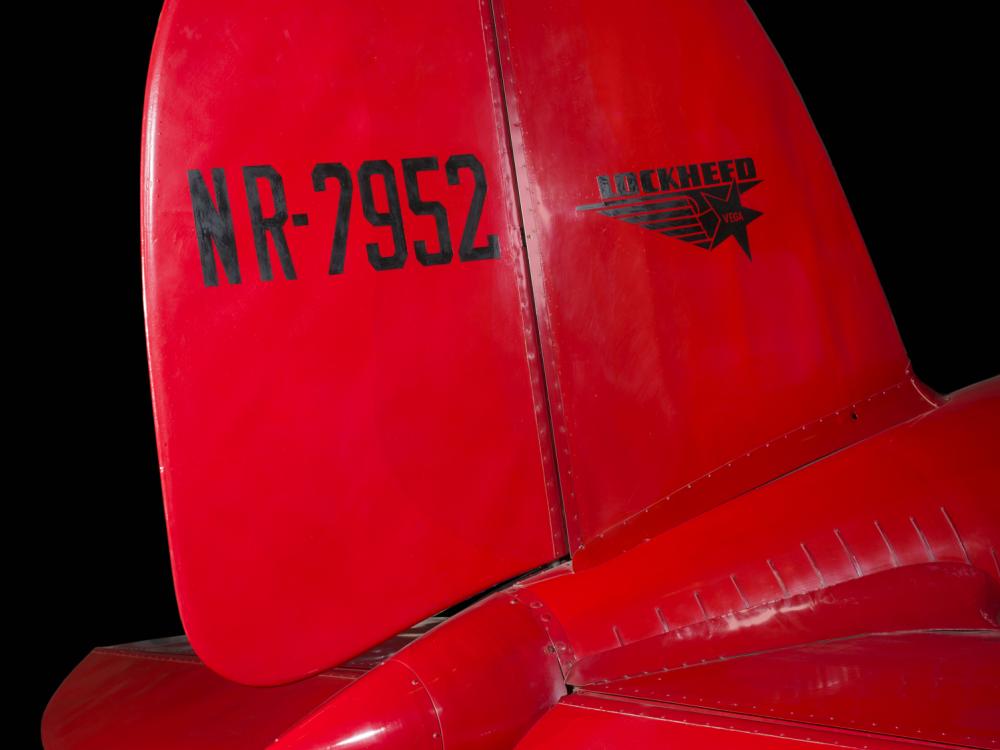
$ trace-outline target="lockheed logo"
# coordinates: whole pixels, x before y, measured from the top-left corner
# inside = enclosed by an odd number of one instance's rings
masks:
[[[761,216],[761,212],[743,205],[742,195],[760,183],[754,163],[750,157],[720,161],[619,173],[611,177],[601,174],[597,179],[601,202],[576,207],[576,211],[595,211],[618,220],[645,228],[711,251],[731,236],[751,259],[747,226]]]

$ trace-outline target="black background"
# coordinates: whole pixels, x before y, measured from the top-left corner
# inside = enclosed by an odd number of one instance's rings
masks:
[[[5,218],[24,215],[25,236],[8,256],[8,299],[17,299],[7,325],[8,338],[25,344],[7,364],[17,377],[8,397],[19,417],[12,429],[15,444],[11,504],[17,515],[7,527],[15,584],[26,587],[26,605],[7,617],[24,631],[30,721],[36,731],[44,702],[90,647],[179,633],[180,626],[173,597],[160,494],[144,346],[139,249],[139,152],[143,89],[159,4],[135,2],[117,5],[113,12],[77,7],[34,20],[35,57],[22,63],[27,92],[12,116],[27,132],[8,147],[27,163],[17,169],[28,188],[20,199],[8,199]],[[995,274],[997,182],[991,135],[995,127],[988,110],[992,48],[985,19],[902,2],[873,16],[868,2],[806,3],[753,1],[752,5],[793,75],[828,149],[867,242],[917,374],[943,393],[999,373]],[[9,172],[7,186],[18,187]]]

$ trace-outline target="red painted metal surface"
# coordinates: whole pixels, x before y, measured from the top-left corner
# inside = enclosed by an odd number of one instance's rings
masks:
[[[50,701],[42,726],[42,739],[46,750],[107,750],[121,748],[212,750],[242,750],[268,747],[281,733],[319,705],[354,682],[364,672],[357,670],[331,670],[291,685],[268,689],[246,686],[227,681],[206,667],[191,651],[169,644],[130,644],[126,646],[95,649],[66,680]]]
[[[568,750],[630,750],[634,748],[669,748],[673,750],[703,750],[707,748],[725,748],[729,750],[787,750],[832,747],[862,750],[902,750],[906,748],[945,747],[936,743],[912,742],[875,736],[866,732],[847,732],[787,722],[756,720],[734,713],[681,708],[652,702],[614,698],[586,692],[578,692],[566,698],[547,714],[517,746],[517,750],[548,750],[553,747]]]
[[[657,533],[668,530],[745,492],[821,457],[913,417],[941,403],[941,399],[911,377],[906,380],[774,438],[688,484],[603,532],[575,554],[574,561],[578,570],[598,563],[643,543]]]
[[[928,407],[914,390],[894,324],[834,171],[788,73],[747,6],[731,1],[629,2],[506,0],[496,3],[506,95],[565,504],[574,556],[617,524],[659,502],[660,530],[763,482]],[[709,252],[688,242],[577,207],[599,203],[597,176],[751,157],[761,182],[743,196],[747,208],[764,213],[747,226],[752,262],[733,237]],[[870,429],[866,407],[885,398],[893,403],[878,406]],[[659,189],[659,175],[648,175],[652,187]]]
[[[567,674],[568,682],[577,686],[623,679],[627,675],[653,674],[769,649],[862,634],[930,630],[995,630],[1000,628],[1000,587],[992,578],[977,569],[958,563],[932,563],[895,568],[821,589],[776,600],[678,628],[579,660]]]
[[[327,748],[346,747],[363,749],[380,748],[387,750],[441,750],[445,747],[434,701],[423,684],[410,670],[396,662],[388,662],[372,672],[352,690],[343,694],[340,698],[321,707],[282,736],[272,747],[291,750],[323,750]]]
[[[602,687],[601,691],[642,699],[729,710],[733,712],[983,748],[1000,746],[1000,631],[972,631],[962,632],[879,635],[815,643],[627,680]]]
[[[562,632],[568,647],[564,664],[568,668],[580,659],[689,626],[695,634],[709,622],[745,610],[777,614],[779,601],[893,569],[935,563],[952,563],[975,569],[969,572],[1000,582],[1000,512],[996,501],[1000,478],[997,426],[1000,422],[1000,382],[998,378],[957,393],[937,410],[873,437],[698,516],[603,564],[531,586],[530,594],[539,599]],[[898,608],[899,623],[906,628],[906,608]],[[895,601],[896,593],[885,592],[886,603]],[[768,618],[764,617],[759,631],[766,634]]]
[[[67,679],[50,702],[43,724],[43,739],[48,750],[114,750],[118,748],[276,748],[282,750],[324,750],[335,747],[367,748],[500,750],[512,747],[541,715],[567,692],[551,641],[530,606],[505,592],[442,622],[433,621],[399,636],[344,665],[290,685],[266,688],[237,685],[209,671],[180,638],[178,643],[133,644],[94,651]]]
[[[94,651],[55,694],[42,727],[49,750],[228,747],[441,749],[687,747],[930,747],[940,742],[994,746],[1000,729],[995,681],[1000,603],[1000,377],[945,398],[915,381],[835,174],[783,65],[742,2],[552,0],[356,5],[305,2],[260,10],[227,0],[169,0],[152,55],[144,136],[143,239],[149,349],[170,544],[180,611],[198,658],[172,643]],[[574,556],[494,593],[445,621],[400,634],[411,622],[566,554]],[[680,166],[706,183],[675,189]],[[277,688],[239,686],[205,669],[252,685],[307,679]]]
[[[535,721],[567,691],[549,639],[528,606],[503,592],[468,610],[413,643],[280,739],[276,747],[282,750],[324,750],[331,747],[390,748],[406,750],[466,748],[470,750],[500,750],[513,747]]]
[[[494,61],[489,12],[476,2],[348,4],[301,2],[260,10],[239,2],[170,0],[161,19],[148,82],[143,169],[143,240],[149,351],[167,520],[180,613],[191,642],[209,667],[232,679],[254,684],[286,681],[341,662],[419,620],[489,586],[564,554],[563,526],[552,465],[548,423]],[[393,230],[370,222],[364,212],[362,164],[385,159],[395,174],[409,255],[403,268],[375,271],[365,245],[379,242],[378,255],[392,256]],[[222,209],[213,169],[225,178],[241,281],[231,284],[222,263],[224,230],[209,248],[216,286],[202,268],[191,183],[203,182],[218,224]],[[244,168],[269,164],[281,177],[289,215],[307,214],[308,225],[283,224],[292,268],[282,267],[274,235],[260,222],[272,279],[265,282],[256,255],[248,186],[256,186],[264,219],[277,211],[274,182]],[[447,211],[454,253],[450,264],[422,265],[416,241],[440,258],[435,216],[413,213],[405,186],[402,159],[436,157],[438,167],[417,174],[418,200],[439,202]],[[479,159],[487,186],[474,248],[496,235],[497,259],[461,261],[460,241],[474,197],[474,168],[455,169],[456,185],[446,180],[446,160],[469,153]],[[354,185],[342,274],[329,274],[340,192],[337,168],[327,166],[323,192],[314,185],[316,164],[342,163]],[[370,178],[376,224],[391,212],[385,176]]]

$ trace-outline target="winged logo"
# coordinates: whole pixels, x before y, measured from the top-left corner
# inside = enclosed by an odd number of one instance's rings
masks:
[[[577,206],[576,211],[591,211],[689,243],[711,251],[731,236],[748,257],[752,260],[747,226],[763,213],[742,204],[742,195],[762,182],[749,158],[641,171],[615,174],[613,183],[607,176],[598,176],[598,184],[603,200],[598,203]],[[658,184],[652,180],[655,173]]]

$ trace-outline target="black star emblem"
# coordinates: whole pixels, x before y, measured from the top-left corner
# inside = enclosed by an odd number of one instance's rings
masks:
[[[719,220],[715,235],[709,249],[713,249],[730,236],[734,237],[748,258],[752,260],[747,230],[747,225],[762,215],[762,212],[743,206],[740,200],[740,191],[735,182],[730,185],[729,193],[725,199],[721,199],[707,192],[703,194],[717,215]]]

